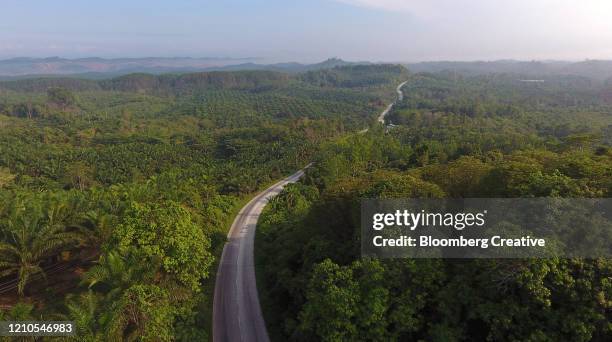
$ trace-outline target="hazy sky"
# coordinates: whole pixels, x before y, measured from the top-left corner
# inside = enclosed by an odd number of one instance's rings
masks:
[[[182,56],[203,56],[260,57],[267,61],[313,61],[335,56],[351,60],[395,61],[502,59],[612,59],[612,0],[334,0],[113,0],[95,1],[73,0],[0,0],[0,58],[20,56],[105,57]]]

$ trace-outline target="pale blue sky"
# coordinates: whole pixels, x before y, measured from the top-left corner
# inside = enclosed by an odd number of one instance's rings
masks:
[[[559,59],[612,58],[612,1],[604,0],[324,0],[114,0],[96,1],[74,0],[1,0],[0,5],[0,58],[21,56],[104,57],[179,56],[203,57],[207,56],[260,57],[266,61],[300,61],[309,62],[335,56],[351,60],[396,61],[500,59]]]

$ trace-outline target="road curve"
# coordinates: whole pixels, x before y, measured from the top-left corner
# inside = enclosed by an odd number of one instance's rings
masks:
[[[378,122],[384,124],[386,115],[388,114],[395,104],[403,100],[403,94],[401,90],[401,88],[408,82],[406,81],[397,86],[396,91],[398,95],[396,101],[395,101],[388,105],[384,111],[380,114],[378,118]]]
[[[254,240],[257,221],[263,209],[270,199],[279,194],[287,184],[297,182],[304,174],[305,168],[266,189],[255,197],[243,207],[235,219],[228,234],[228,240],[224,247],[217,272],[215,287],[213,307],[213,342],[256,341],[268,342],[269,339],[259,302],[256,284],[254,261]]]
[[[382,111],[379,115],[377,119],[378,122],[384,125],[385,123],[385,118],[386,116],[391,110],[395,104],[403,100],[403,94],[401,90],[401,88],[409,81],[405,81],[400,84],[396,87],[397,96],[396,100],[387,106],[384,111]],[[369,128],[365,128],[357,133],[362,134],[368,132]]]

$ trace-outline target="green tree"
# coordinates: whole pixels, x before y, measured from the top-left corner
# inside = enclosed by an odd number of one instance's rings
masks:
[[[359,339],[358,328],[355,324],[355,317],[358,313],[358,284],[353,277],[353,271],[349,268],[340,266],[327,259],[315,266],[306,293],[306,303],[300,315],[300,329],[324,341],[354,341]]]
[[[114,230],[118,223],[118,219],[116,215],[107,213],[103,210],[97,209],[98,210],[93,210],[86,213],[83,218],[83,222],[77,226],[83,240],[84,244],[92,248],[97,248],[105,245],[109,243],[113,235]]]
[[[44,270],[41,265],[42,261],[50,257],[57,256],[60,252],[76,245],[80,239],[77,233],[67,231],[67,223],[66,218],[71,210],[65,203],[48,202],[44,203],[35,200],[26,204],[18,203],[14,205],[2,230],[7,237],[0,244],[0,275],[4,276],[16,274],[18,279],[17,290],[20,296],[24,295],[25,287],[35,275],[45,276]]]
[[[115,234],[119,248],[137,254],[143,261],[161,265],[162,269],[168,274],[177,278],[179,282],[197,292],[200,286],[200,281],[208,276],[208,270],[213,261],[213,257],[210,252],[210,240],[204,233],[202,229],[193,222],[190,212],[175,202],[167,201],[160,204],[143,204],[133,203],[125,214],[123,221],[116,229]]]
[[[75,340],[87,342],[93,342],[104,341],[103,333],[104,329],[101,325],[100,320],[103,311],[103,307],[101,301],[101,296],[90,290],[79,295],[69,294],[66,299],[67,314],[64,318],[74,321],[76,325],[76,335],[78,336]]]
[[[36,320],[36,316],[35,314],[34,307],[31,303],[27,303],[19,302],[9,309],[4,309],[0,310],[0,320],[5,321],[19,321]],[[17,341],[21,342],[32,341],[36,341],[36,338],[34,337],[23,336],[18,338],[12,337],[0,337],[0,341],[11,342]]]
[[[73,163],[66,168],[64,175],[66,182],[70,184],[74,188],[78,189],[82,191],[92,186],[95,182],[95,172],[94,168],[90,165],[82,161],[78,161]]]
[[[75,97],[73,93],[69,90],[63,87],[52,87],[47,90],[47,96],[49,102],[61,107],[64,108],[71,105],[75,103]]]
[[[137,257],[137,253],[125,253],[126,256],[121,255],[119,251],[113,249],[107,253],[100,256],[98,263],[83,274],[82,282],[92,288],[101,288],[106,294],[107,299],[115,300],[120,296],[122,292],[131,286],[132,284],[151,281],[155,270],[151,270],[151,265],[143,263]]]
[[[133,285],[125,291],[119,299],[111,304],[108,311],[104,313],[102,319],[106,329],[106,337],[108,340],[141,341],[172,341],[174,336],[173,326],[176,310],[172,305],[168,291],[155,285]]]
[[[12,183],[16,177],[15,175],[11,174],[9,169],[4,167],[0,167],[0,188],[4,187]]]

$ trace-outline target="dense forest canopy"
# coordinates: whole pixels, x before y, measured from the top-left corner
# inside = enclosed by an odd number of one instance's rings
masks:
[[[522,82],[521,78],[503,74],[468,76],[442,72],[410,75],[408,83],[403,87],[403,97],[386,119],[392,126],[370,130],[366,133],[335,138],[323,144],[304,182],[289,187],[266,207],[257,230],[258,285],[269,330],[274,340],[313,341],[609,341],[612,337],[612,262],[607,259],[512,259],[508,260],[370,259],[360,257],[360,198],[391,198],[610,197],[612,193],[612,152],[610,141],[612,114],[606,85],[574,77],[551,77],[542,82]]]

